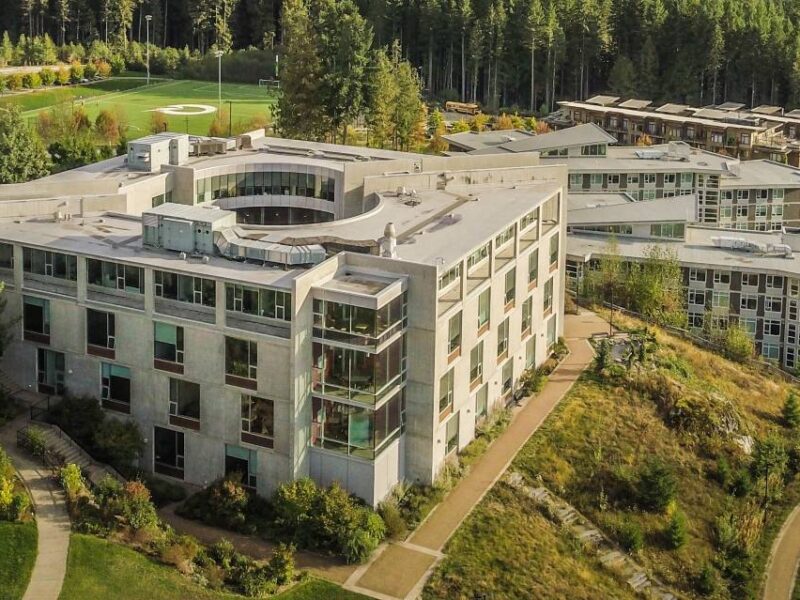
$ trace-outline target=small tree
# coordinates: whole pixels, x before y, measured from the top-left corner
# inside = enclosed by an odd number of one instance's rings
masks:
[[[644,542],[644,536],[642,530],[638,524],[629,520],[625,520],[619,527],[618,531],[619,541],[620,545],[628,552],[632,554],[637,553],[643,548]]]
[[[688,525],[685,514],[680,509],[675,509],[670,518],[665,534],[667,544],[670,549],[677,549],[684,545],[687,539]]]
[[[794,391],[791,391],[787,397],[782,409],[782,414],[784,422],[787,428],[796,429],[800,424],[800,404]]]
[[[169,125],[167,119],[164,114],[159,111],[152,111],[150,118],[150,129],[151,133],[161,133],[168,130]]]
[[[67,85],[70,81],[70,70],[66,67],[61,67],[58,71],[56,77],[57,82],[61,85]]]
[[[755,353],[755,346],[753,340],[740,324],[730,324],[726,329],[722,343],[725,356],[731,360],[742,363],[753,357]]]
[[[24,121],[21,116],[19,107],[11,106],[6,110],[0,112],[0,184],[11,183],[20,183],[48,175],[51,166],[49,157],[45,148],[38,136]]]
[[[489,116],[483,113],[479,113],[470,118],[470,127],[472,131],[480,133],[484,131],[489,121]]]
[[[761,440],[757,440],[753,451],[751,468],[756,477],[764,477],[764,497],[763,501],[764,515],[764,521],[766,521],[770,496],[769,487],[771,478],[781,481],[785,472],[788,461],[788,454],[782,438],[772,432]]]
[[[639,502],[645,510],[663,512],[675,498],[677,490],[677,480],[673,472],[659,459],[650,459],[639,473],[638,492]]]
[[[451,133],[461,133],[470,131],[470,125],[465,119],[461,119],[455,122],[454,122],[451,128]]]

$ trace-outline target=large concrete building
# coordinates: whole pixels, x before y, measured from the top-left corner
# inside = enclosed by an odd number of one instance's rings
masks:
[[[235,139],[193,139],[177,134],[162,134],[130,143],[128,155],[23,185],[0,186],[0,269],[10,312],[21,316],[14,339],[3,358],[3,369],[19,383],[47,394],[91,395],[112,415],[138,423],[147,442],[142,466],[164,476],[202,485],[233,471],[243,472],[245,482],[265,495],[282,482],[307,474],[323,485],[335,480],[374,505],[400,480],[432,482],[448,457],[469,442],[486,414],[511,399],[522,371],[543,362],[562,331],[566,218],[567,167],[540,164],[536,154],[439,157],[265,138],[258,132]]]

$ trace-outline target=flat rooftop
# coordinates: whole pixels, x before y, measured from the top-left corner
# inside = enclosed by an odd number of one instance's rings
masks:
[[[542,134],[534,135],[521,139],[497,145],[480,148],[470,152],[470,154],[493,154],[505,152],[519,153],[524,152],[544,151],[552,149],[602,144],[615,144],[617,140],[600,127],[592,123],[587,123]]]
[[[718,174],[727,170],[727,163],[736,162],[729,157],[690,147],[685,143],[673,142],[674,145],[664,144],[646,147],[628,146],[608,146],[606,156],[582,157],[541,157],[540,163],[544,165],[566,164],[571,172],[594,172],[603,173],[619,171],[626,172],[659,171],[657,172],[705,171]],[[671,153],[671,148],[679,148],[680,154]]]
[[[572,195],[569,196],[568,224],[572,227],[583,225],[620,224],[675,222],[691,223],[696,221],[697,207],[697,200],[694,194],[682,196],[663,198],[640,202],[612,203],[601,206],[572,209]]]

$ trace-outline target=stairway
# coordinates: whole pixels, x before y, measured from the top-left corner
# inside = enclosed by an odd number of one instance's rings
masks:
[[[31,425],[42,431],[45,437],[48,450],[59,456],[64,464],[74,464],[78,465],[88,480],[96,487],[105,477],[110,476],[122,483],[126,482],[124,478],[112,467],[96,461],[70,438],[57,427],[52,425],[41,423]]]

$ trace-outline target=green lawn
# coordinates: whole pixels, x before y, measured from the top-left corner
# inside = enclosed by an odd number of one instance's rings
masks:
[[[37,530],[35,522],[21,523],[14,523],[2,522],[0,528],[0,600],[17,600],[22,598],[27,586],[37,553]]]
[[[182,104],[199,104],[218,108],[218,85],[214,82],[183,80],[160,80],[147,87],[141,79],[119,78],[84,86],[50,89],[28,94],[0,98],[0,102],[16,102],[23,108],[25,117],[32,122],[39,112],[61,102],[81,102],[92,120],[102,109],[111,109],[122,113],[129,126],[128,137],[132,139],[149,134],[151,118],[153,109]],[[270,112],[270,107],[275,101],[274,93],[256,85],[223,83],[222,89],[223,111],[231,110],[234,129],[239,121],[246,122],[256,117],[263,118]],[[207,133],[215,114],[211,113],[202,115],[166,116],[169,130],[203,135]]]
[[[73,534],[70,544],[67,573],[60,600],[104,600],[109,597],[118,600],[186,600],[243,600],[241,595],[212,591],[195,584],[174,569],[157,563],[142,554],[118,544],[92,536]],[[337,585],[319,580],[313,579],[275,597],[281,600],[367,600],[364,596],[344,591]]]

